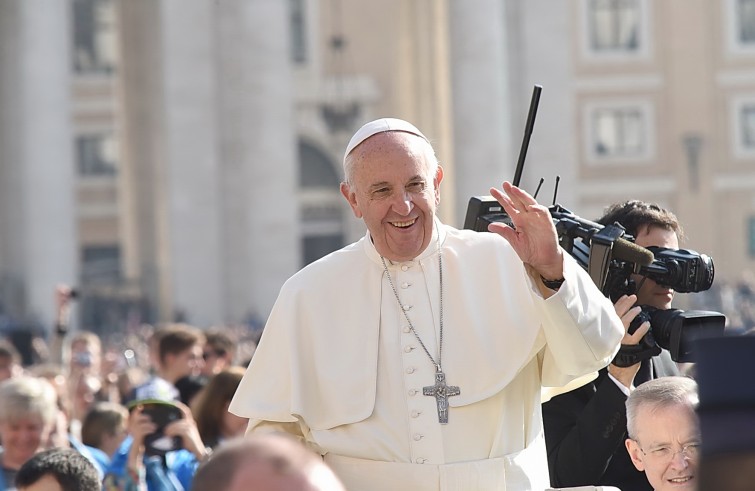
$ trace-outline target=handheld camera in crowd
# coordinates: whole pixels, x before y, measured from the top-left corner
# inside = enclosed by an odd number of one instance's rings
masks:
[[[174,421],[184,418],[183,412],[178,406],[169,401],[154,399],[132,401],[128,406],[129,411],[132,412],[138,407],[142,407],[142,414],[148,415],[151,420],[156,426],[156,430],[152,433],[145,436],[144,440],[145,454],[149,456],[158,455],[164,455],[169,452],[182,448],[182,438],[176,436],[172,437],[165,435],[164,431],[167,426]]]
[[[654,247],[644,248],[634,244],[634,237],[625,233],[625,229],[618,223],[605,225],[583,219],[557,204],[548,207],[562,248],[574,258],[588,273],[601,292],[615,302],[622,295],[635,293],[636,286],[632,274],[650,279],[679,293],[699,292],[707,290],[712,286],[714,275],[713,259],[691,250]],[[650,321],[651,329],[637,346],[622,346],[613,363],[620,366],[630,366],[661,353],[661,347],[669,351],[673,360],[679,362],[693,362],[692,344],[695,339],[721,335],[725,325],[725,315],[709,311],[684,311],[676,309],[658,309],[648,306],[641,306],[642,310],[629,327],[629,333],[634,332],[645,320]],[[492,196],[478,196],[470,198],[463,228],[486,233],[489,223],[502,222],[513,227],[512,221],[503,208]],[[541,87],[535,86],[525,136],[513,184],[519,186],[527,146],[534,122]]]

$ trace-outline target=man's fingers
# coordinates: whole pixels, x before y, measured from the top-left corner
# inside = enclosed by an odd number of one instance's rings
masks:
[[[537,201],[530,195],[525,191],[515,186],[506,180],[503,184],[503,189],[506,193],[517,206],[523,210],[526,210],[529,205],[537,204]]]
[[[512,202],[511,198],[498,189],[496,188],[491,188],[490,191],[491,195],[503,206],[505,211],[513,218],[519,211],[516,207],[516,204]]]
[[[517,237],[516,232],[509,226],[501,222],[494,222],[488,225],[488,231],[499,234],[511,243],[514,244]]]
[[[616,301],[614,305],[617,315],[622,318],[629,312],[636,301],[636,295],[624,295]],[[638,312],[639,314],[639,307]]]
[[[641,311],[641,306],[636,306],[628,309],[625,313],[620,316],[627,325],[633,321]]]
[[[633,334],[629,335],[627,339],[629,342],[629,344],[638,344],[642,338],[649,331],[650,327],[650,322],[645,320],[640,326]]]

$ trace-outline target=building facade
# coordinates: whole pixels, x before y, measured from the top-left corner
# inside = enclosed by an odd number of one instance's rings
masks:
[[[543,177],[539,200],[550,204],[557,175],[560,179],[557,201],[584,218],[596,218],[609,203],[629,199],[651,200],[676,211],[686,230],[685,246],[714,256],[718,280],[734,280],[755,265],[755,2],[740,0],[570,0],[562,3],[545,0],[219,0],[0,0],[0,306],[5,317],[49,326],[54,313],[53,291],[57,282],[75,284],[83,291],[79,324],[92,329],[117,329],[125,320],[156,322],[181,318],[202,326],[228,322],[256,322],[265,319],[283,282],[299,268],[365,233],[338,193],[343,149],[352,133],[364,122],[380,116],[398,116],[414,122],[432,140],[445,171],[440,210],[442,220],[461,227],[468,199],[513,177],[533,85],[544,86],[521,185],[534,192]]]

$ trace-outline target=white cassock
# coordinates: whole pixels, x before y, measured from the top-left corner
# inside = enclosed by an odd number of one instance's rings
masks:
[[[564,283],[556,294],[545,300],[511,246],[497,234],[458,230],[436,222],[433,240],[417,259],[401,263],[386,262],[396,290],[420,338],[437,361],[440,318],[440,283],[437,237],[439,232],[443,279],[443,341],[442,368],[449,385],[460,387],[460,394],[449,398],[449,424],[439,424],[435,398],[423,395],[423,387],[434,385],[435,367],[408,326],[369,234],[360,240],[304,268],[285,283],[271,314],[260,344],[230,406],[231,413],[250,418],[249,431],[283,430],[298,435],[323,456],[351,491],[380,491],[543,490],[549,482],[542,428],[540,401],[541,386],[558,387],[607,365],[617,351],[624,329],[612,306],[573,259],[564,253]]]

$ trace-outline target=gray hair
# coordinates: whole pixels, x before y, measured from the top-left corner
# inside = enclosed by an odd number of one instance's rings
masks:
[[[697,383],[690,378],[678,376],[670,376],[651,380],[637,387],[630,395],[626,402],[627,422],[628,437],[634,439],[637,434],[637,417],[641,407],[647,407],[651,410],[677,405],[686,406],[694,410],[698,403]]]
[[[437,172],[439,162],[433,147],[429,142],[420,136],[404,131],[398,130],[394,130],[390,132],[401,132],[408,136],[415,136],[414,140],[420,143],[423,147],[427,161],[429,165],[429,174],[433,179]],[[343,165],[345,174],[344,181],[350,187],[354,187],[354,168],[359,154],[358,149],[365,142],[360,142],[350,153],[345,156]]]
[[[57,397],[55,390],[50,383],[43,379],[27,376],[23,376],[6,380],[0,384],[0,422],[16,421],[27,416],[39,416],[45,425],[51,425],[55,420],[58,409],[56,401]]]

